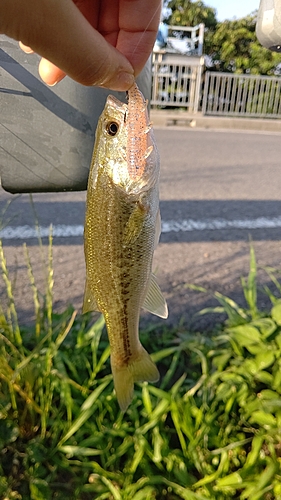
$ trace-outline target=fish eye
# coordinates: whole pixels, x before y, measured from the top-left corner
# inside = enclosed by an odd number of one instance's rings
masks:
[[[107,133],[111,136],[115,136],[117,133],[119,129],[119,124],[113,121],[112,122],[108,122],[106,125],[106,129]]]

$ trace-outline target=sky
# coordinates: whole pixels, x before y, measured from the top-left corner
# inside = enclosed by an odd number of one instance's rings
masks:
[[[204,0],[205,4],[216,9],[217,11],[217,18],[220,22],[226,19],[231,19],[235,17],[239,18],[244,17],[259,8],[260,0]]]

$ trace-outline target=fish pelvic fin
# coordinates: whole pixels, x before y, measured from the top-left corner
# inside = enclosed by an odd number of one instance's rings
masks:
[[[134,383],[143,381],[156,382],[159,380],[159,373],[155,364],[146,350],[141,346],[140,354],[136,359],[130,362],[125,366],[119,366],[114,363],[114,359],[111,359],[111,365],[113,376],[115,390],[117,398],[121,411],[125,412],[127,409],[133,398],[134,390]]]
[[[162,293],[154,275],[151,273],[150,281],[147,293],[142,307],[149,312],[166,320],[168,316],[168,309],[166,301],[162,294]]]
[[[160,239],[161,231],[161,216],[159,208],[157,214],[156,218],[155,233],[154,247],[154,251],[157,247]]]

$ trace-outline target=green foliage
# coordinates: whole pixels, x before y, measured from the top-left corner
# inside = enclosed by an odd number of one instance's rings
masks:
[[[0,316],[0,498],[30,500],[50,499],[145,500],[207,500],[250,499],[281,500],[281,313],[280,284],[273,269],[266,270],[276,288],[276,292],[263,288],[273,304],[269,313],[259,311],[257,304],[257,268],[254,252],[251,248],[249,276],[241,281],[247,306],[243,307],[216,291],[215,295],[220,305],[209,312],[227,314],[227,320],[217,333],[210,336],[191,332],[148,329],[142,335],[142,341],[150,351],[162,374],[160,385],[136,384],[134,401],[125,414],[120,413],[114,392],[109,362],[109,349],[101,316],[94,323],[90,315],[80,316],[70,308],[60,315],[54,314],[49,299],[38,309],[33,271],[28,263],[31,285],[34,289],[36,319],[34,327],[24,328],[18,324],[10,279],[3,252],[1,258],[3,274],[10,306]],[[53,278],[51,273],[46,293],[51,295]]]
[[[209,54],[211,50],[212,38],[217,25],[216,12],[214,8],[208,6],[201,0],[194,1],[190,0],[170,0],[167,5],[171,10],[171,14],[166,22],[171,25],[180,26],[195,26],[203,22],[205,26],[204,45],[204,53]]]
[[[216,10],[210,7],[202,1],[182,0],[171,0],[167,5],[171,10],[171,14],[167,21],[170,25],[185,26],[194,26],[200,23],[205,23],[204,49],[204,53],[210,56],[213,62],[213,69],[217,71],[236,73],[240,73],[268,75],[272,75],[277,67],[281,62],[281,55],[275,52],[268,50],[261,46],[256,37],[255,30],[257,11],[241,19],[227,20],[223,22],[218,22],[216,16]]]
[[[195,26],[201,23],[204,23],[207,29],[214,29],[217,24],[216,13],[215,9],[206,5],[203,1],[199,0],[194,1],[190,0],[170,0],[167,5],[172,11],[170,16],[167,21],[168,21],[170,25],[187,26]]]
[[[281,55],[270,51],[261,46],[257,39],[255,32],[256,18],[256,13],[240,19],[232,20],[227,20],[218,24],[216,29],[212,37],[210,54],[215,64],[215,70],[230,72],[268,75],[272,75],[276,67],[281,61]]]

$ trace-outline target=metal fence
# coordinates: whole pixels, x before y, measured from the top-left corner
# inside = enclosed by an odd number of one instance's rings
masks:
[[[235,116],[262,117],[281,118],[281,78],[275,77],[268,77],[256,75],[242,75],[223,73],[206,72],[203,84],[203,94],[202,113],[205,115],[220,115]]]
[[[204,57],[185,57],[175,54],[169,54],[164,51],[160,51],[153,54],[152,77],[152,94],[151,105],[163,107],[181,107],[185,108],[192,113],[197,113],[199,104],[202,75],[204,61]]]

